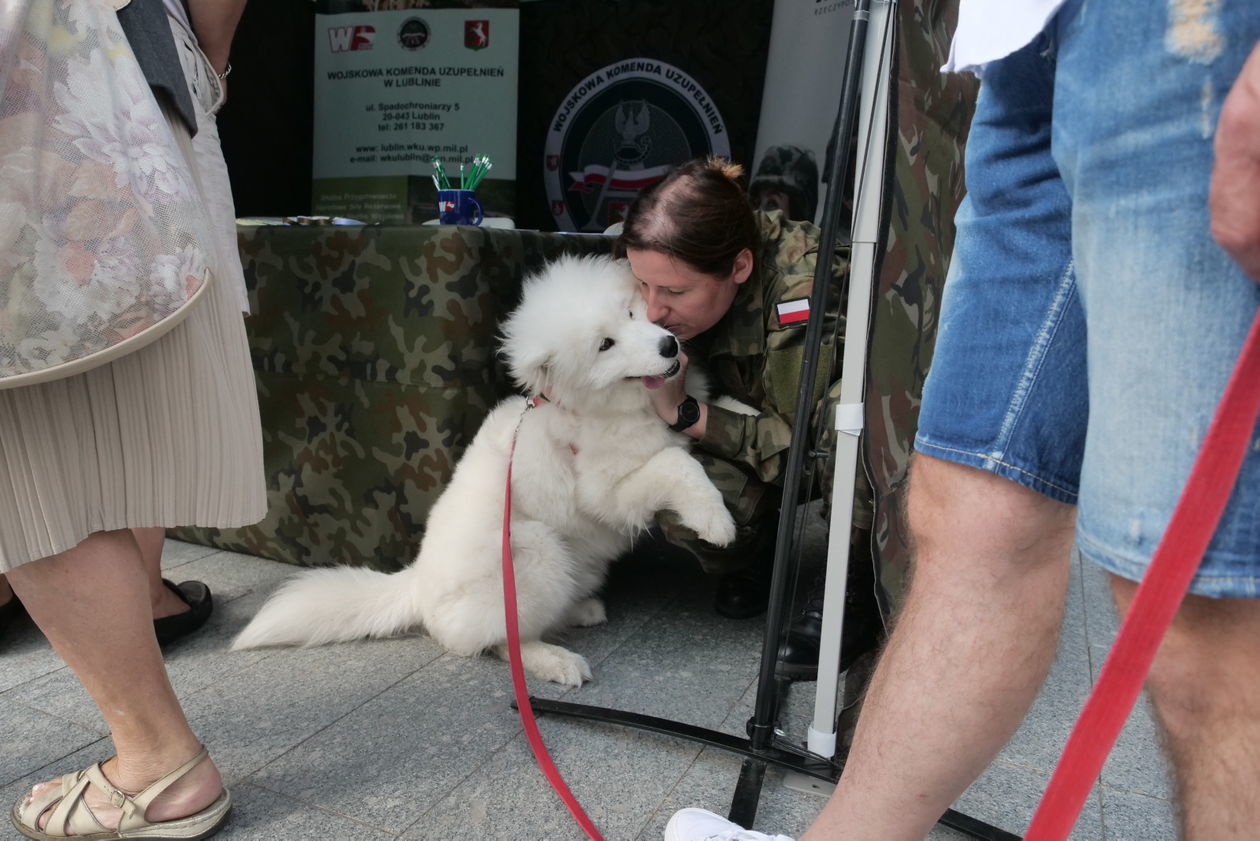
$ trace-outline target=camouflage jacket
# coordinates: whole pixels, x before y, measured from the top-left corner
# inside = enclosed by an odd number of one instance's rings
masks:
[[[717,393],[728,395],[761,411],[755,416],[742,415],[710,403],[706,433],[698,445],[705,452],[747,466],[760,481],[779,484],[789,448],[804,357],[806,320],[781,322],[777,305],[802,299],[808,301],[813,288],[820,232],[812,223],[787,220],[780,211],[758,214],[762,243],[751,277],[741,286],[729,311],[711,330],[693,340],[688,349],[711,376]],[[833,294],[829,296],[822,348],[814,390],[814,406],[822,399],[839,349],[834,335],[842,282],[848,270],[847,255],[836,254],[833,267]]]
[[[934,348],[943,286],[955,238],[954,215],[964,193],[963,154],[978,86],[974,76],[938,72],[947,59],[959,8],[956,1],[917,0],[899,5],[894,88],[899,93],[894,111],[890,187],[883,239],[887,246],[879,262],[866,374],[866,423],[863,438],[863,464],[876,493],[872,545],[879,578],[878,594],[886,614],[900,603],[910,566],[910,538],[904,516],[909,464],[924,382]]]

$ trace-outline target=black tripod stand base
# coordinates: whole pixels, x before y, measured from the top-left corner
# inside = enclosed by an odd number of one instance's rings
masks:
[[[777,744],[764,749],[754,749],[749,739],[662,718],[624,711],[531,697],[530,704],[536,712],[549,712],[585,719],[623,725],[668,736],[678,737],[738,754],[764,763],[806,774],[827,781],[835,781],[841,768],[829,760],[790,746]]]
[[[540,698],[530,696],[530,704],[535,712],[560,714],[582,719],[617,724],[663,735],[681,738],[741,755],[744,759],[733,798],[730,819],[744,826],[751,825],[755,816],[766,767],[772,765],[835,784],[844,764],[806,751],[775,736],[766,748],[755,748],[750,739],[663,718],[625,711]],[[956,811],[948,809],[938,823],[980,841],[1021,841],[1018,836]]]

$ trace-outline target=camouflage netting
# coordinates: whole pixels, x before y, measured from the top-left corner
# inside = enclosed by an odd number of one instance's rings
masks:
[[[508,375],[495,356],[497,323],[517,302],[523,275],[562,253],[609,252],[611,239],[485,228],[436,226],[432,227],[269,227],[241,229],[239,242],[254,313],[247,321],[261,407],[269,509],[264,521],[243,529],[180,528],[172,537],[300,565],[352,564],[390,572],[411,563],[419,544],[427,514],[492,404],[511,391]]]
[[[908,536],[903,517],[905,485],[924,380],[932,358],[942,290],[955,235],[953,216],[964,194],[963,153],[977,90],[976,80],[970,75],[942,75],[939,70],[946,60],[957,16],[957,0],[920,0],[900,3],[895,71],[897,96],[892,146],[886,251],[880,265],[868,362],[863,461],[877,497],[873,545],[885,614],[897,603],[905,583],[909,563]]]

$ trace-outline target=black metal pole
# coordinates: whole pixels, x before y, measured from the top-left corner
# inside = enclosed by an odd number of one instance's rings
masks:
[[[809,430],[813,407],[813,393],[834,257],[852,142],[852,133],[858,107],[861,72],[870,13],[870,0],[856,0],[842,84],[842,93],[828,167],[831,174],[824,205],[817,262],[810,302],[811,319],[807,322],[803,366],[798,392],[792,438],[785,469],[764,640],[754,714],[749,723],[750,740],[754,749],[768,748],[774,735],[779,692],[775,677],[775,669],[783,634],[783,624],[790,567],[797,559],[792,551],[794,523],[805,457],[811,446]]]

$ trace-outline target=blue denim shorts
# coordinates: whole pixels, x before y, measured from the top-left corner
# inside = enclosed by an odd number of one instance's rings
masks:
[[[1223,100],[1260,33],[1260,2],[1201,4],[1216,16],[1188,22],[1169,13],[1174,4],[1116,0],[1084,4],[1070,1],[1031,45],[986,68],[966,155],[967,196],[959,211],[955,249],[945,290],[934,360],[926,383],[916,451],[993,472],[1062,502],[1078,504],[1077,543],[1084,556],[1124,578],[1140,579],[1165,529],[1260,301],[1260,289],[1210,238],[1207,205],[1213,134]],[[1231,501],[1190,590],[1208,596],[1260,596],[1260,428]]]

